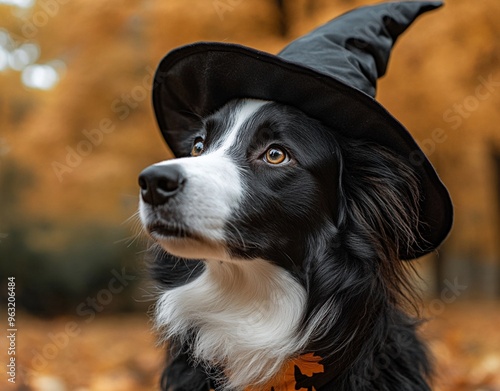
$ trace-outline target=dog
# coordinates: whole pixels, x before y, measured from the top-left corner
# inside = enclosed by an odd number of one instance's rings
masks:
[[[442,6],[439,1],[402,1],[359,8],[338,17],[289,44],[277,55],[230,43],[199,42],[170,51],[159,64],[153,83],[153,105],[160,130],[176,159],[154,164],[140,173],[140,219],[153,242],[151,272],[159,287],[154,317],[160,340],[168,345],[167,364],[160,383],[164,391],[428,391],[432,365],[429,354],[417,331],[420,322],[411,260],[435,251],[448,235],[453,221],[453,206],[447,190],[432,165],[405,127],[374,99],[377,79],[384,75],[394,42],[419,15]]]
[[[160,289],[154,317],[162,341],[168,341],[168,362],[162,378],[162,389],[171,391],[246,390],[340,390],[420,391],[431,390],[428,381],[431,371],[429,355],[416,330],[420,322],[408,309],[413,307],[415,296],[412,286],[413,270],[410,263],[399,259],[398,252],[413,246],[417,238],[413,228],[419,224],[420,183],[415,168],[405,162],[394,152],[374,142],[347,137],[294,107],[271,101],[252,99],[235,99],[201,120],[199,129],[178,142],[192,151],[189,156],[157,163],[145,169],[138,178],[141,190],[140,215],[143,226],[154,241],[154,258],[150,270]]]

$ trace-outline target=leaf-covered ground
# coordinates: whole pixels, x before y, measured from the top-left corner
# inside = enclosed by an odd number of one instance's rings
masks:
[[[43,391],[131,391],[156,390],[163,356],[162,350],[156,347],[149,320],[145,314],[110,316],[101,313],[92,318],[61,318],[50,322],[22,315],[18,315],[17,354],[17,373],[15,385],[9,385],[4,372],[0,389]],[[437,375],[434,391],[500,391],[500,303],[461,303],[427,310],[430,320],[422,329],[423,334],[430,344],[436,358]],[[3,362],[6,356],[3,348],[0,356]]]

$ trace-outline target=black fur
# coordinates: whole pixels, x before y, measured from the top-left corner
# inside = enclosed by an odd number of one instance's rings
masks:
[[[270,260],[289,271],[305,288],[308,294],[307,311],[302,323],[304,328],[313,316],[324,308],[335,308],[335,315],[327,320],[305,351],[312,351],[324,358],[334,376],[321,390],[351,391],[429,391],[430,364],[426,349],[417,336],[418,321],[406,313],[414,313],[414,295],[410,281],[413,276],[411,265],[398,259],[399,249],[413,244],[419,228],[419,181],[412,167],[407,166],[393,153],[374,143],[346,138],[292,108],[277,104],[264,106],[242,132],[242,138],[231,153],[237,164],[245,168],[252,196],[227,226],[231,254],[250,260],[258,257]],[[192,367],[189,358],[189,346],[177,346],[174,341],[170,347],[177,353],[170,358],[162,380],[162,389],[172,391],[209,391],[211,374]],[[204,268],[202,261],[184,261],[159,251],[152,269],[153,277],[167,288],[183,284],[199,275]],[[271,142],[281,145],[290,151],[296,163],[285,167],[269,169],[257,159],[258,151]],[[231,105],[206,120],[207,125],[199,131],[206,136],[208,147],[216,142]]]

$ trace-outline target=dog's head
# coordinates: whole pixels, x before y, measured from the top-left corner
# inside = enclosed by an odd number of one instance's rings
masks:
[[[419,182],[415,172],[393,153],[373,143],[347,139],[296,109],[273,102],[246,99],[231,101],[216,112],[200,121],[199,129],[188,138],[178,141],[185,151],[191,151],[187,156],[152,165],[142,172],[139,179],[141,190],[140,214],[142,222],[149,234],[168,252],[181,258],[194,259],[238,260],[259,258],[271,261],[290,270],[299,270],[313,248],[318,249],[318,241],[327,242],[326,247],[343,248],[356,253],[362,258],[397,258],[399,250],[413,245],[418,234]]]
[[[182,141],[191,152],[189,156],[155,164],[142,172],[139,179],[142,197],[140,208],[141,219],[148,232],[167,252],[183,258],[233,260],[261,258],[288,268],[298,267],[305,257],[306,243],[326,227],[333,230],[337,224],[337,197],[339,178],[339,147],[329,131],[318,122],[307,117],[297,109],[271,102],[254,100],[238,100],[229,103],[202,121],[199,130],[188,139]]]

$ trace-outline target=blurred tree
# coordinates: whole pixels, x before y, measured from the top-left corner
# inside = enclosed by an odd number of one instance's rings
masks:
[[[40,257],[39,264],[56,265],[62,270],[75,264],[66,259],[90,262],[82,255],[85,251],[106,253],[111,247],[118,254],[122,250],[110,244],[116,238],[128,236],[127,229],[116,228],[137,209],[137,174],[149,164],[171,157],[157,130],[151,105],[151,75],[161,58],[172,48],[198,40],[231,41],[277,53],[289,40],[354,7],[379,2],[375,0],[222,1],[231,5],[225,14],[218,13],[212,1],[200,0],[139,1],[117,0],[110,2],[79,0],[60,2],[54,1],[60,5],[50,16],[44,9],[47,2],[39,1],[30,9],[0,6],[0,19],[3,27],[16,37],[18,44],[36,43],[41,47],[40,64],[59,58],[67,67],[58,84],[46,91],[28,89],[22,84],[19,72],[9,69],[0,72],[0,153],[17,164],[0,189],[1,194],[17,204],[0,205],[2,216],[10,216],[9,227],[0,220],[0,233],[10,235],[0,243],[1,256],[12,259],[25,251],[24,259]],[[447,279],[458,278],[469,286],[467,293],[489,297],[499,289],[496,277],[500,272],[499,220],[500,201],[495,186],[499,173],[491,157],[490,145],[500,151],[499,112],[500,84],[500,2],[493,0],[473,3],[466,0],[454,0],[438,11],[418,21],[396,46],[387,76],[380,80],[378,98],[414,135],[432,160],[451,192],[456,208],[455,227],[443,250],[438,269],[433,275],[437,286],[442,288]],[[90,153],[60,178],[53,170],[54,161],[65,165],[69,148],[74,150],[105,118],[113,122],[113,131],[96,138]],[[286,40],[278,35],[278,7],[285,7],[288,21]],[[90,234],[78,238],[79,226],[82,231],[102,232],[102,241]],[[442,129],[444,136],[435,140],[432,135],[436,128]],[[20,184],[12,185],[15,181],[28,182],[29,189]],[[8,162],[0,159],[1,171]],[[23,35],[30,27],[34,35]],[[429,261],[423,265],[431,270]],[[312,12],[306,11],[312,3]]]

